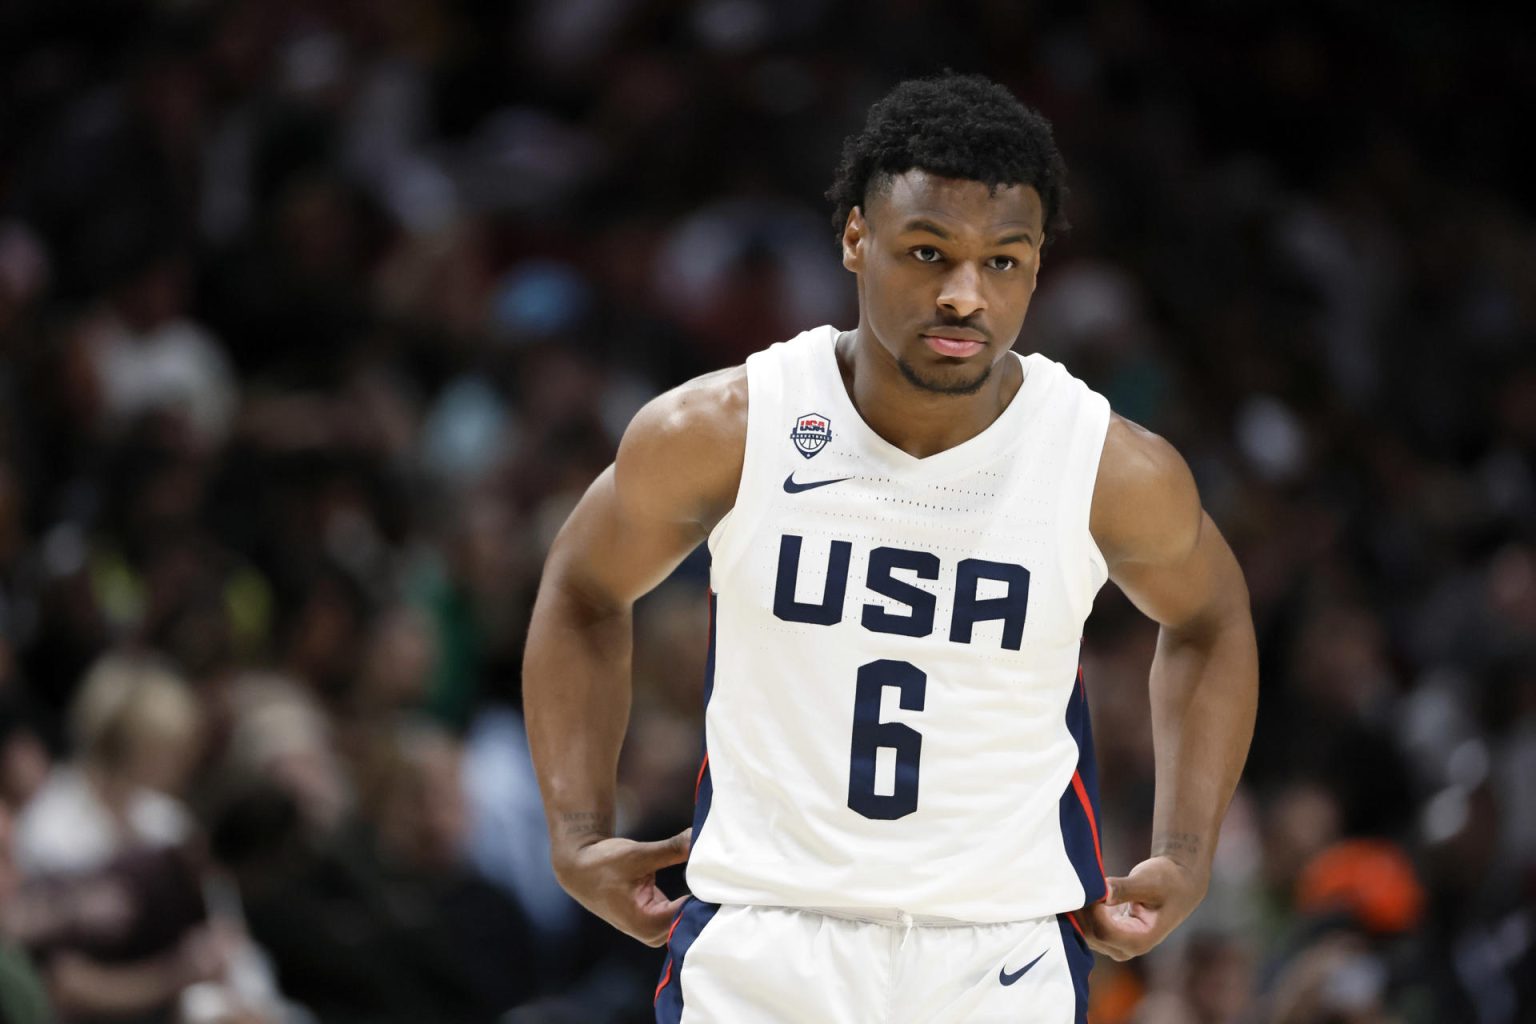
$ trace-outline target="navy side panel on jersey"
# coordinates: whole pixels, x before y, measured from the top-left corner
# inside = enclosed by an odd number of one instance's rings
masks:
[[[718,906],[689,897],[669,931],[667,944],[668,954],[663,966],[654,1001],[658,1024],[675,1024],[680,1021],[683,1008],[680,975],[685,954],[703,928],[718,910]],[[693,836],[695,843],[701,833],[709,812],[713,790],[706,744],[696,785]],[[709,631],[704,688],[704,701],[706,709],[713,692],[716,660],[716,595],[711,591],[709,595]]]
[[[720,906],[689,897],[670,929],[667,944],[668,954],[654,998],[654,1007],[657,1024],[680,1024],[684,1007],[681,983],[681,973],[687,952],[718,911]]]
[[[1060,798],[1060,817],[1063,839],[1070,860],[1084,889],[1086,906],[1106,898],[1107,891],[1098,826],[1098,799],[1097,776],[1090,721],[1081,667],[1079,667],[1076,684],[1067,705],[1066,718],[1067,726],[1079,749],[1078,765],[1070,782]]]

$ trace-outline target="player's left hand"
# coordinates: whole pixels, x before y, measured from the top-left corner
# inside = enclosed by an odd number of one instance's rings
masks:
[[[1108,878],[1109,893],[1106,899],[1089,907],[1082,916],[1085,935],[1091,948],[1116,960],[1123,961],[1144,954],[1160,942],[1189,915],[1204,897],[1209,883],[1209,871],[1187,867],[1166,856],[1154,856],[1136,865],[1127,876]]]

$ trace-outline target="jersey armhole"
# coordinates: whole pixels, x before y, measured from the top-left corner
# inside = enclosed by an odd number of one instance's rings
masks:
[[[722,569],[731,565],[739,558],[744,540],[750,536],[754,509],[762,507],[758,495],[762,474],[758,464],[763,444],[760,435],[766,426],[761,422],[771,403],[770,393],[776,384],[774,362],[769,358],[773,348],[752,354],[746,361],[747,379],[747,422],[741,475],[734,502],[709,533],[706,544],[711,557],[711,578],[713,587],[717,568]]]
[[[1109,577],[1107,561],[1093,536],[1091,527],[1093,499],[1112,414],[1107,399],[1078,382],[1084,393],[1078,439],[1083,448],[1081,459],[1085,469],[1080,479],[1083,489],[1081,496],[1075,496],[1073,513],[1065,517],[1069,527],[1081,537],[1082,549],[1092,573],[1091,585],[1085,598],[1089,604]]]

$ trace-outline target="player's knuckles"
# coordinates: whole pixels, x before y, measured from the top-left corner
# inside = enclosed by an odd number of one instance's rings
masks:
[[[668,938],[669,926],[667,922],[658,923],[652,919],[647,919],[637,923],[636,927],[632,934],[646,945],[653,947],[660,947],[666,944]]]
[[[1120,948],[1117,943],[1095,938],[1089,940],[1088,944],[1091,950],[1116,960],[1126,959],[1121,954]]]
[[[1161,932],[1153,935],[1128,933],[1111,927],[1098,937],[1089,939],[1090,948],[1120,962],[1127,961],[1145,953],[1155,946],[1161,938]]]
[[[1114,960],[1123,962],[1131,956],[1120,943],[1099,940],[1101,941],[1090,941],[1089,946],[1095,952]]]
[[[1140,937],[1122,944],[1122,949],[1125,954],[1124,959],[1128,960],[1143,955],[1156,946],[1161,939],[1161,935]]]
[[[1126,962],[1139,955],[1141,951],[1128,944],[1122,943],[1112,943],[1107,946],[1105,950],[1106,955],[1118,962]]]
[[[612,915],[607,918],[610,924],[625,934],[639,941],[651,946],[657,945],[655,929],[650,921],[636,914],[631,910],[627,909]]]

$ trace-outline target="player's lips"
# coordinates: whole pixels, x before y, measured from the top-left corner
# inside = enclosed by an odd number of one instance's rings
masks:
[[[936,330],[923,332],[922,336],[930,349],[941,355],[955,357],[968,357],[982,350],[986,345],[986,337],[976,330],[961,328],[944,328]]]

